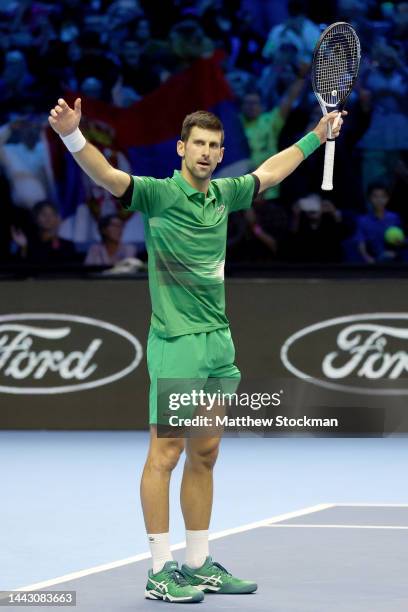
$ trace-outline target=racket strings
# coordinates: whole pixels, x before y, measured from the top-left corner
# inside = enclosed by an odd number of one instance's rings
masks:
[[[353,29],[347,25],[340,24],[330,30],[323,39],[315,58],[314,66],[315,88],[322,98],[325,104],[334,106],[346,98],[352,87],[358,72],[360,55],[360,48],[358,39]]]

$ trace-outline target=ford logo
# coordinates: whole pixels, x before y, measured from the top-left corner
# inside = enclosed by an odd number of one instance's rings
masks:
[[[281,347],[281,359],[285,367],[297,377],[325,388],[362,394],[395,395],[408,395],[408,313],[371,313],[353,315],[335,318],[320,322],[301,329],[288,338]]]
[[[66,314],[42,313],[0,315],[0,392],[12,394],[59,394],[90,389],[114,382],[126,376],[138,367],[143,355],[142,347],[138,339],[122,328],[107,322],[92,318]]]

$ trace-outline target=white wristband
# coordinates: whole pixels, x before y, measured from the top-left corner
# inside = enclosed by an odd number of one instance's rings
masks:
[[[65,136],[59,136],[62,140],[67,148],[71,153],[75,153],[81,150],[85,145],[87,141],[78,127],[77,127],[75,131]]]

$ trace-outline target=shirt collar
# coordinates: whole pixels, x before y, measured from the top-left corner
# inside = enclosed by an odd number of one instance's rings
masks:
[[[173,179],[177,185],[181,188],[188,198],[191,198],[197,194],[201,196],[204,195],[203,192],[196,190],[183,176],[179,170],[174,170]],[[215,196],[212,184],[210,181],[209,188],[207,194],[207,198],[211,200],[215,199]]]

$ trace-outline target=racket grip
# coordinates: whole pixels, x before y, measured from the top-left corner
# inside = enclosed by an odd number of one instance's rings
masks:
[[[323,179],[321,187],[322,190],[329,191],[333,190],[333,170],[334,164],[335,144],[335,140],[327,140],[325,146],[324,169],[323,175]]]

